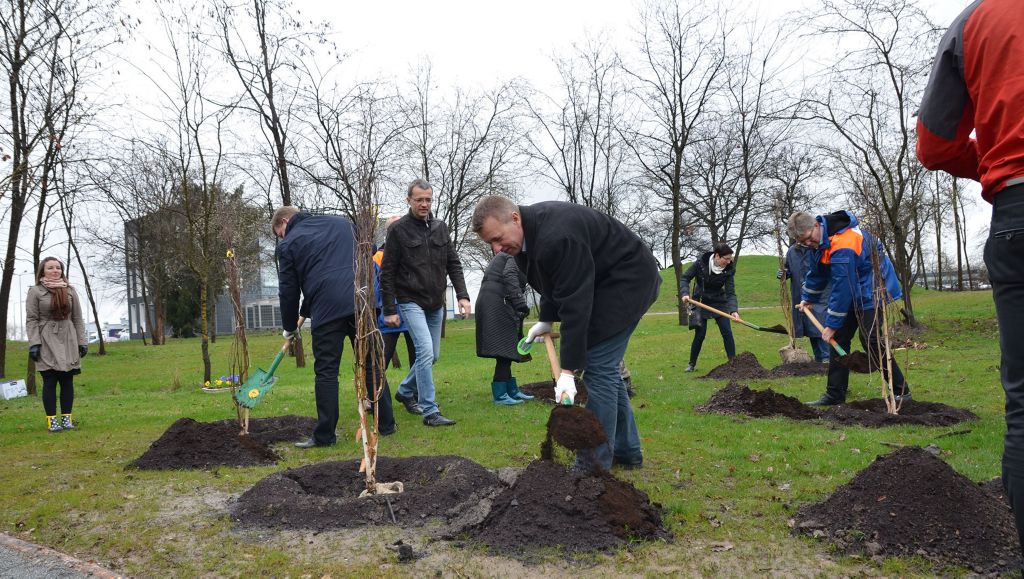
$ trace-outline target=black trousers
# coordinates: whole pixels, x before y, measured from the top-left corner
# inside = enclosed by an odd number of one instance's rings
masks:
[[[399,336],[404,336],[409,359],[408,364],[410,368],[415,363],[416,357],[416,352],[414,343],[408,331],[383,333],[384,351],[385,369],[389,367],[393,359],[396,350]]]
[[[511,380],[513,376],[511,371],[512,359],[497,357],[495,360],[495,368],[493,376],[493,382],[505,382]]]
[[[730,319],[725,317],[707,314],[701,325],[694,330],[694,335],[691,347],[689,364],[695,366],[697,362],[707,331],[708,321],[708,317],[710,317],[715,320],[722,335],[727,356],[730,360],[736,356],[736,352],[734,339],[731,327]]]
[[[56,416],[57,396],[56,390],[59,382],[60,388],[60,406],[62,414],[71,414],[74,398],[73,371],[63,372],[55,370],[47,370],[39,372],[43,378],[42,399],[46,416]]]
[[[319,324],[312,330],[315,379],[315,396],[317,412],[317,422],[314,428],[313,437],[317,444],[333,444],[336,440],[336,429],[339,418],[339,382],[338,378],[341,358],[346,336],[353,347],[356,336],[355,320],[354,315],[341,319]],[[368,360],[366,364],[366,380],[368,385],[373,385],[376,374],[383,389],[374,411],[377,417],[379,432],[386,433],[394,431],[395,424],[388,383],[379,366]],[[371,398],[375,397],[375,393],[371,393]]]
[[[853,334],[858,332],[861,345],[868,355],[872,372],[881,368],[883,376],[888,381],[888,368],[879,358],[879,342],[876,330],[881,321],[881,312],[876,309],[869,310],[851,310],[848,314],[844,325],[835,332],[834,339],[849,355]],[[833,353],[829,359],[826,395],[836,401],[845,401],[848,388],[850,369],[840,362],[838,353]],[[893,386],[896,395],[902,395],[910,392],[898,363],[893,358],[892,363]]]
[[[998,192],[994,198],[990,234],[985,247],[985,261],[992,285],[1000,336],[1000,376],[1005,395],[1005,413],[1006,429],[1002,467],[1003,483],[1014,512],[1020,542],[1024,547],[1024,185],[1015,185]]]

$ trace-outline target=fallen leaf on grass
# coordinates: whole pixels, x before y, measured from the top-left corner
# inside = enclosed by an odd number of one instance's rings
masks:
[[[716,552],[723,552],[728,551],[733,549],[734,547],[731,543],[722,541],[724,542],[714,542],[710,544],[711,551]]]

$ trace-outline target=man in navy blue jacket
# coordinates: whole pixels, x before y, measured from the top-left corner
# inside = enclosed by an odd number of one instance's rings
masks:
[[[560,321],[560,348],[561,376],[556,380],[555,399],[576,396],[573,370],[584,370],[588,396],[586,407],[596,415],[609,441],[593,453],[596,465],[583,462],[581,455],[576,467],[591,471],[596,466],[608,470],[616,463],[626,468],[640,468],[643,458],[640,440],[631,405],[619,369],[630,338],[640,319],[657,297],[661,281],[656,260],[638,236],[612,217],[583,206],[561,202],[547,202],[519,206],[503,196],[489,196],[480,201],[473,212],[472,228],[493,250],[514,256],[521,271],[526,272],[529,285],[541,295],[539,322],[529,330],[530,339],[551,331],[551,322]]]
[[[336,442],[336,429],[339,418],[339,369],[345,336],[354,344],[355,336],[354,279],[354,258],[355,236],[352,223],[344,217],[328,215],[316,216],[300,212],[294,206],[284,206],[273,213],[272,224],[273,233],[282,240],[278,246],[279,294],[284,338],[293,337],[297,331],[297,319],[300,314],[310,320],[313,345],[317,422],[311,439],[295,444],[300,448],[331,445]],[[384,390],[376,410],[380,435],[390,435],[396,430],[387,383],[380,374]],[[376,364],[367,363],[367,384],[371,383]]]

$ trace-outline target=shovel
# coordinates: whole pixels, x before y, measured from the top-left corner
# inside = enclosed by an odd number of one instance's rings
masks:
[[[734,318],[730,315],[722,311],[694,300],[687,296],[685,301],[708,311],[738,322],[755,330],[789,335],[788,329],[778,324],[773,326],[767,327],[760,326],[743,320]]]
[[[553,378],[556,382],[561,374],[561,366],[557,358],[557,355],[554,347],[553,338],[560,335],[556,333],[549,333],[543,335],[545,345],[551,368]],[[572,402],[566,392],[558,403],[567,406],[572,406]]]
[[[263,397],[271,388],[275,382],[274,373],[282,360],[292,340],[290,338],[285,340],[284,344],[274,359],[268,371],[258,368],[253,372],[242,386],[235,392],[235,398],[238,404],[245,409],[243,413],[243,433],[247,432],[248,410],[255,407],[261,402]],[[306,318],[299,316],[297,323],[297,332],[302,326]]]

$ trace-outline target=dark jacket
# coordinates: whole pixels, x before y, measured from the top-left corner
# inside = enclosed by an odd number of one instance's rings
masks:
[[[522,321],[530,311],[523,292],[526,282],[526,276],[517,266],[514,258],[504,253],[498,253],[491,261],[485,270],[475,305],[476,337],[476,352],[478,357],[491,358],[502,358],[519,361],[524,358],[517,352],[517,343],[523,336]]]
[[[857,218],[846,210],[816,217],[821,236],[821,243],[816,251],[814,266],[808,273],[803,285],[801,299],[813,303],[823,301],[824,290],[830,283],[832,288],[827,300],[825,326],[837,329],[842,327],[851,312],[875,309],[876,305],[874,269],[872,262],[872,254],[878,255],[880,272],[885,290],[884,305],[902,297],[902,292],[893,266],[878,239],[860,228]]]
[[[734,262],[730,262],[720,274],[712,273],[709,262],[714,252],[706,252],[691,265],[682,276],[680,288],[680,297],[690,295],[692,299],[728,313],[738,312],[738,300],[735,292],[734,277],[736,269]],[[701,310],[702,320],[711,317],[717,318],[717,315],[705,310]],[[695,280],[692,294],[690,288],[690,282]]]
[[[397,313],[396,301],[400,303],[414,302],[425,310],[433,310],[443,306],[446,286],[445,276],[450,278],[458,299],[469,299],[460,262],[445,223],[431,216],[425,221],[414,217],[410,211],[390,227],[386,240],[380,278],[384,315],[393,315]]]
[[[917,156],[925,167],[980,181],[984,198],[990,202],[997,193],[1008,186],[1024,183],[1024,73],[1024,51],[1021,46],[1021,31],[1024,26],[1024,7],[1019,0],[982,0],[971,3],[950,26],[940,42],[932,71],[922,99],[917,124]]]
[[[560,353],[562,368],[585,369],[588,349],[634,326],[656,299],[661,281],[657,264],[650,250],[639,237],[614,218],[579,205],[555,201],[519,206],[524,232],[524,247],[516,257],[517,266],[526,273],[530,286],[540,294],[540,321],[561,321],[561,338]]]
[[[816,251],[798,244],[793,244],[788,250],[785,257],[786,275],[790,283],[791,302],[794,307],[801,302],[800,298],[805,277],[810,270],[815,264]],[[794,308],[790,311],[794,317],[794,337],[821,337],[821,333],[805,315]],[[831,293],[831,284],[828,284],[822,294],[821,302],[813,304],[812,310],[818,321],[824,323],[826,312],[826,304]]]
[[[284,238],[278,246],[279,280],[279,295],[283,330],[294,330],[300,313],[299,300],[302,295],[302,315],[309,318],[311,329],[321,324],[354,315],[354,250],[355,238],[352,223],[344,217],[329,215],[314,216],[306,213],[298,213],[289,220]]]

